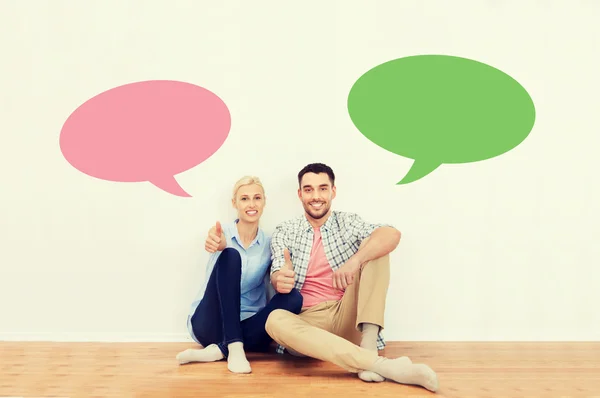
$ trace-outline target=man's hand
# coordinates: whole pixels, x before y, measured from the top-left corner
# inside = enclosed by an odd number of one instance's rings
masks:
[[[217,221],[215,226],[211,227],[208,233],[208,236],[205,243],[205,248],[208,252],[213,253],[217,251],[223,251],[226,247],[226,239],[222,231],[221,223]]]
[[[275,282],[275,290],[279,293],[285,294],[290,293],[294,286],[295,280],[295,274],[289,251],[287,248],[284,251],[285,262],[281,269],[276,273]]]
[[[360,262],[354,258],[350,258],[346,263],[333,273],[333,288],[345,291],[346,288],[353,283],[357,275],[360,268]]]

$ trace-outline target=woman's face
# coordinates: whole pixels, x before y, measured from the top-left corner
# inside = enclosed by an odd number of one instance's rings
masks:
[[[239,219],[249,223],[258,222],[262,214],[265,204],[263,189],[258,185],[252,184],[241,186],[238,190],[234,202],[234,206],[237,210]]]

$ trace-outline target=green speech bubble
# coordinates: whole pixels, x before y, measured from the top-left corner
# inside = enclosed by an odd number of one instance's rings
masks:
[[[348,112],[353,123],[364,136],[377,145],[393,153],[416,160],[399,185],[413,182],[427,175],[443,164],[469,163],[491,158],[509,151],[521,143],[531,133],[535,120],[535,106],[527,91],[514,79],[500,70],[480,62],[460,57],[441,55],[418,55],[393,60],[374,67],[361,76],[353,85],[348,96]]]

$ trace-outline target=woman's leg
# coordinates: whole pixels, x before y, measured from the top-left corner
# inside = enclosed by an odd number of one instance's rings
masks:
[[[222,350],[224,357],[228,356],[228,344],[235,342],[241,342],[243,337],[241,329],[240,314],[241,289],[240,285],[241,277],[241,257],[237,250],[227,247],[220,255],[211,274],[205,295],[191,320],[194,333],[203,346],[205,342],[209,344],[215,344]]]
[[[251,371],[242,347],[243,336],[240,319],[241,271],[241,258],[236,249],[226,248],[219,257],[212,272],[203,298],[191,319],[192,326],[194,334],[205,348],[201,350],[186,350],[178,355],[179,363],[196,361],[201,362],[213,361],[228,358],[228,366],[231,371],[245,373]]]
[[[266,331],[265,327],[267,319],[271,312],[277,309],[286,310],[297,315],[301,312],[303,301],[302,295],[297,289],[293,289],[290,293],[285,294],[277,293],[264,308],[253,316],[243,321],[242,327],[245,351],[252,352],[266,352],[273,340]]]

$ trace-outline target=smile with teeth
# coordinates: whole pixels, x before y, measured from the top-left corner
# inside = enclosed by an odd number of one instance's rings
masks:
[[[247,214],[251,216],[256,215],[258,213],[257,210],[250,210],[246,211],[246,213]]]
[[[313,207],[317,209],[323,208],[321,207],[325,204],[321,202],[312,202],[314,203],[309,204]]]

